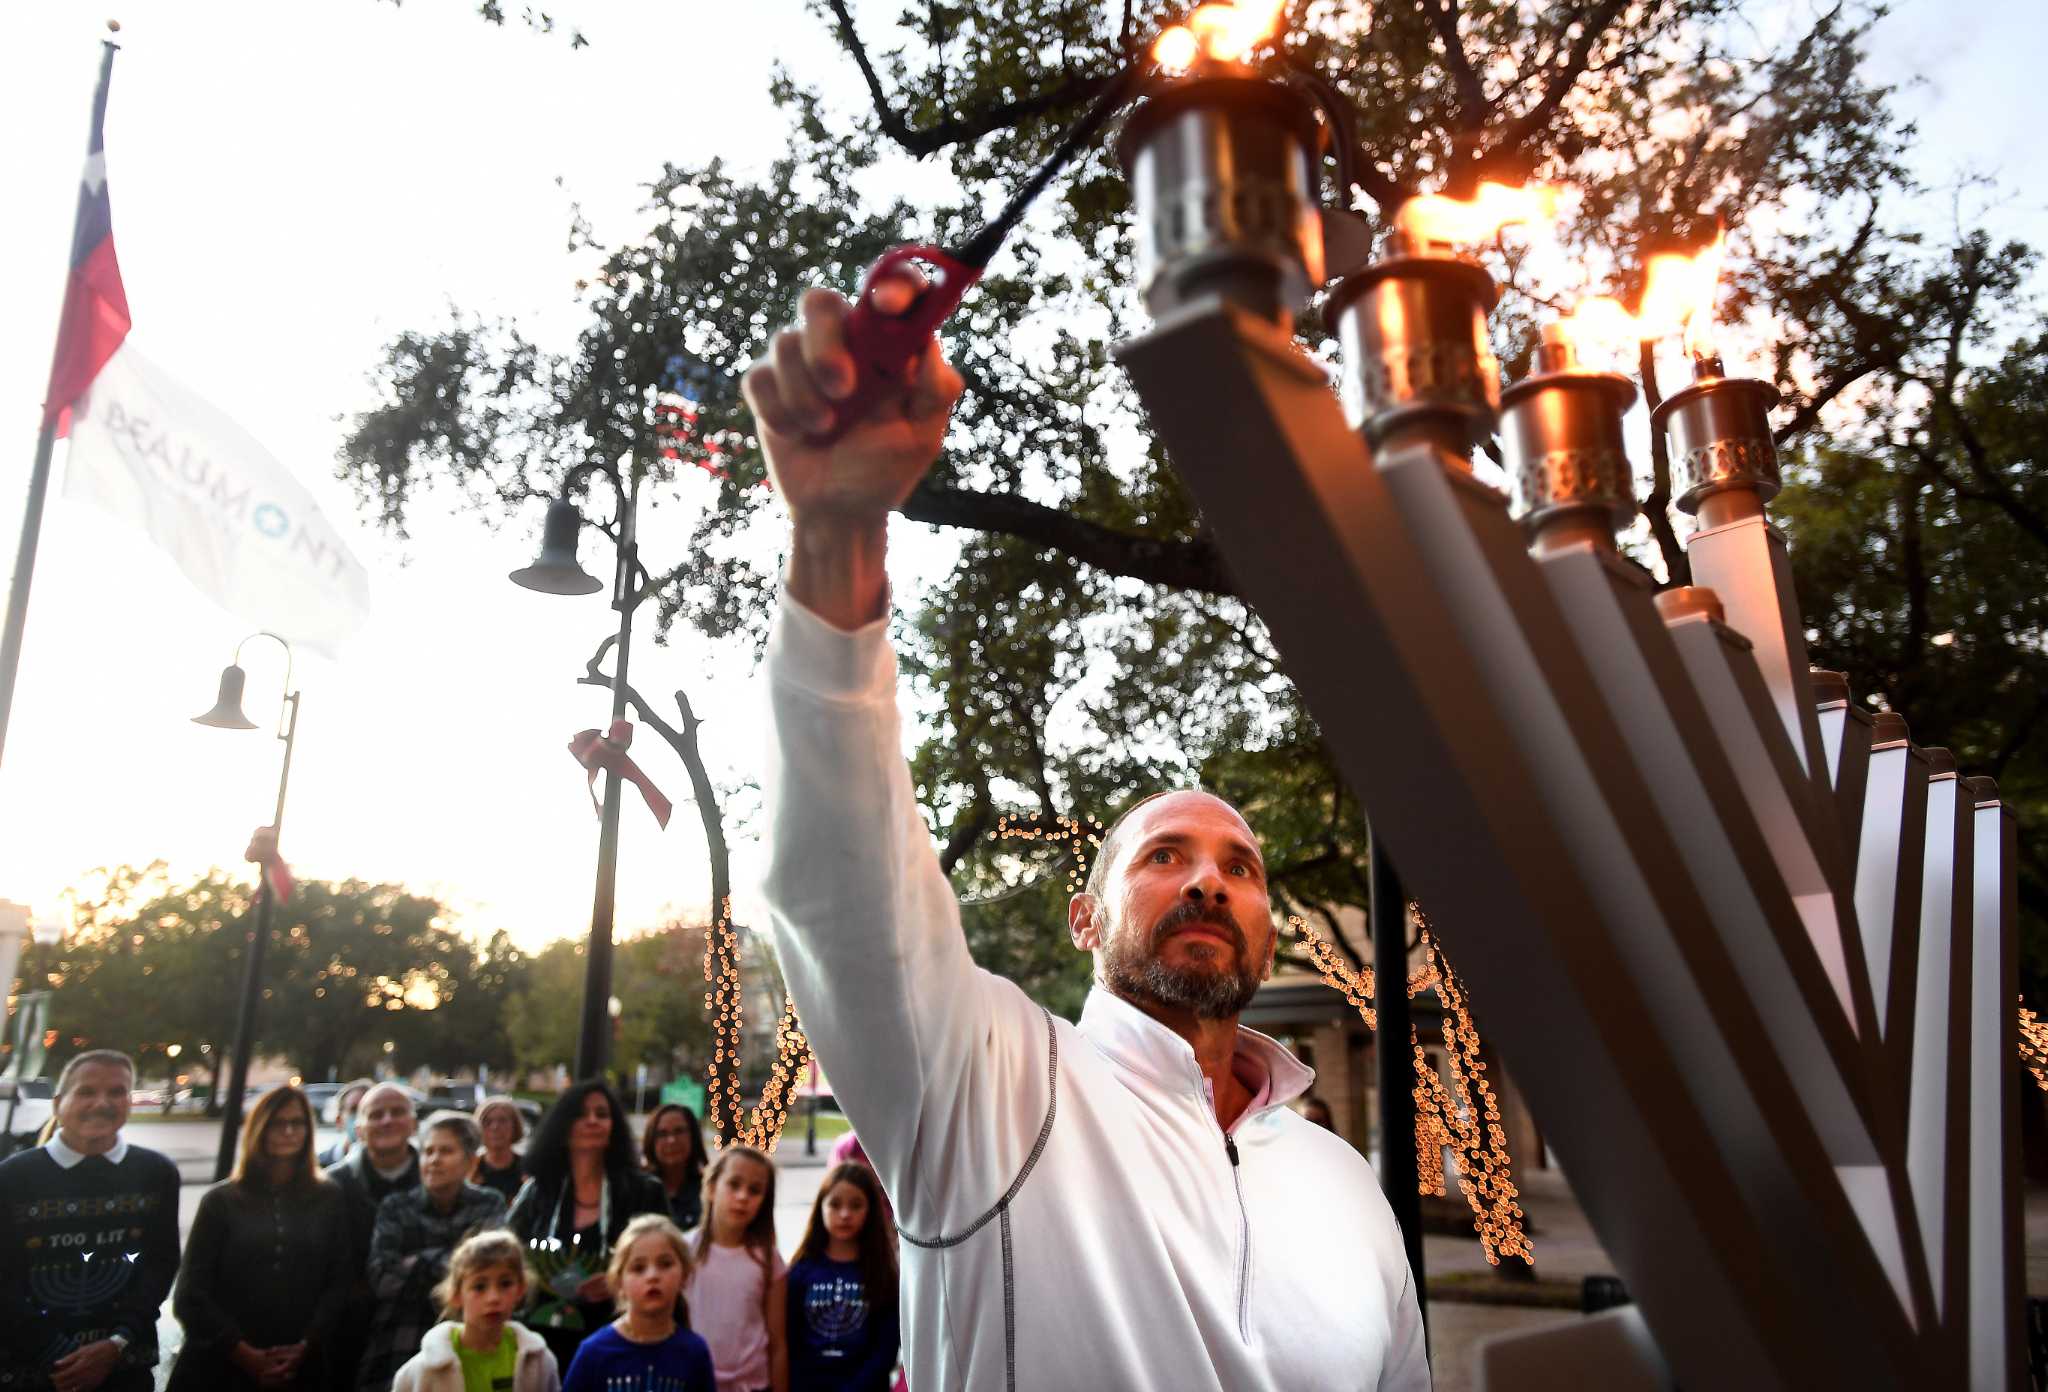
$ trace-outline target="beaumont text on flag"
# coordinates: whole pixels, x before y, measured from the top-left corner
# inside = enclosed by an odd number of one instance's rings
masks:
[[[89,501],[140,526],[202,591],[242,619],[327,655],[361,625],[369,610],[368,573],[305,489],[273,455],[222,412],[145,360],[129,342],[104,365],[85,397],[76,403],[64,496]]]

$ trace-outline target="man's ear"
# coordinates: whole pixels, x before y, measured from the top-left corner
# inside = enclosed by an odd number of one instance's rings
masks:
[[[1102,912],[1099,900],[1093,895],[1084,892],[1071,896],[1069,908],[1070,937],[1077,950],[1093,952],[1100,945],[1102,936]]]

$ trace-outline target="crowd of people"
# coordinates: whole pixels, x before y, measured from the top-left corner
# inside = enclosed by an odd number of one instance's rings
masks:
[[[584,1080],[561,1095],[528,1137],[518,1107],[507,1097],[418,1120],[409,1094],[392,1083],[362,1088],[344,1139],[321,1165],[313,1105],[298,1087],[270,1089],[249,1110],[232,1176],[204,1194],[180,1252],[177,1167],[123,1138],[135,1068],[126,1055],[98,1050],[72,1058],[59,1079],[49,1142],[0,1163],[0,1392],[150,1392],[165,1297],[185,1332],[169,1381],[173,1391],[283,1389],[310,1392],[878,1392],[899,1386],[897,1237],[874,1172],[855,1160],[827,1171],[793,1262],[784,1265],[774,1225],[776,1168],[764,1152],[737,1144],[706,1156],[698,1119],[686,1106],[662,1105],[635,1141],[626,1108],[603,1080]]]

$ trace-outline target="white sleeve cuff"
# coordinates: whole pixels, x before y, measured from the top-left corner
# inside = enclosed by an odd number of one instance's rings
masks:
[[[787,595],[786,590],[778,593],[777,611],[771,623],[767,649],[767,666],[772,680],[830,700],[860,700],[879,696],[893,699],[896,682],[894,654],[888,638],[886,615],[852,632],[838,628]]]

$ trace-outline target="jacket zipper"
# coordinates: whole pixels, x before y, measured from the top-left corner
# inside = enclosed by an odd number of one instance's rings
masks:
[[[1241,1235],[1238,1280],[1238,1310],[1240,1338],[1248,1342],[1249,1254],[1250,1232],[1248,1211],[1245,1206],[1238,1150],[1233,1137],[1227,1131],[1224,1136],[1226,1150],[1232,1170],[1232,1178],[1240,1212]]]

